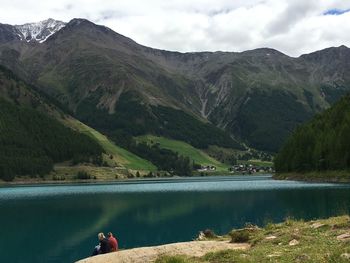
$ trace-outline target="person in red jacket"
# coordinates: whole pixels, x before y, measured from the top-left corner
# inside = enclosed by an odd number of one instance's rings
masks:
[[[118,250],[118,242],[116,238],[115,238],[111,232],[108,233],[108,238],[111,248],[111,253],[113,250],[113,252]]]

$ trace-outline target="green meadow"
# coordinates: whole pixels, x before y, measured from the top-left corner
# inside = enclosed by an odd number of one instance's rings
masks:
[[[111,141],[104,135],[90,127],[82,123],[77,120],[72,119],[68,119],[69,125],[83,133],[84,133],[93,138],[97,140],[104,149],[108,155],[112,155],[112,160],[114,160],[116,164],[121,165],[128,169],[135,170],[154,171],[158,169],[150,162],[146,160],[141,158],[134,154],[116,145]]]
[[[218,171],[228,171],[229,166],[218,161],[211,157],[203,151],[194,147],[189,144],[182,141],[174,140],[162,137],[155,136],[151,135],[143,135],[145,136],[140,136],[135,139],[140,142],[145,142],[149,144],[159,144],[161,148],[168,149],[178,153],[179,154],[188,157],[196,163],[203,165],[212,165],[216,167]]]

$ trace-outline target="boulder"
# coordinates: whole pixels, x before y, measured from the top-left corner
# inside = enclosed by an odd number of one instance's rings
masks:
[[[345,233],[337,236],[337,240],[345,241],[350,240],[350,233]]]
[[[290,246],[294,246],[299,244],[300,242],[298,240],[294,239],[290,241],[289,244]]]

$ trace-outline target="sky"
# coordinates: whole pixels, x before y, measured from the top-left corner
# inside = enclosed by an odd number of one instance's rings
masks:
[[[119,33],[131,38],[142,45],[167,50],[184,52],[205,51],[233,51],[237,52],[264,47],[274,48],[286,54],[294,57],[332,46],[346,45],[350,48],[350,0],[73,0],[0,0],[0,23],[13,24],[23,24],[29,22],[37,22],[48,18],[52,18],[66,22],[74,18],[85,18],[97,24],[104,25]]]

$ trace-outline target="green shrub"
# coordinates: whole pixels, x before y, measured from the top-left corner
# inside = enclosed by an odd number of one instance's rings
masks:
[[[57,181],[63,181],[67,178],[65,176],[53,175],[53,176],[52,180]]]
[[[248,242],[250,239],[250,235],[249,230],[245,229],[241,229],[239,230],[234,230],[229,233],[229,234],[231,238],[231,242],[234,243],[241,243]]]
[[[15,177],[15,175],[12,171],[12,170],[6,168],[8,167],[4,167],[0,166],[0,179],[4,179],[2,180],[9,182],[9,181],[13,181]]]
[[[203,231],[204,236],[207,238],[216,238],[217,236],[214,232],[214,231],[210,229],[207,229]]]
[[[84,180],[90,179],[92,178],[90,174],[89,174],[85,171],[79,171],[75,177],[75,179]]]

